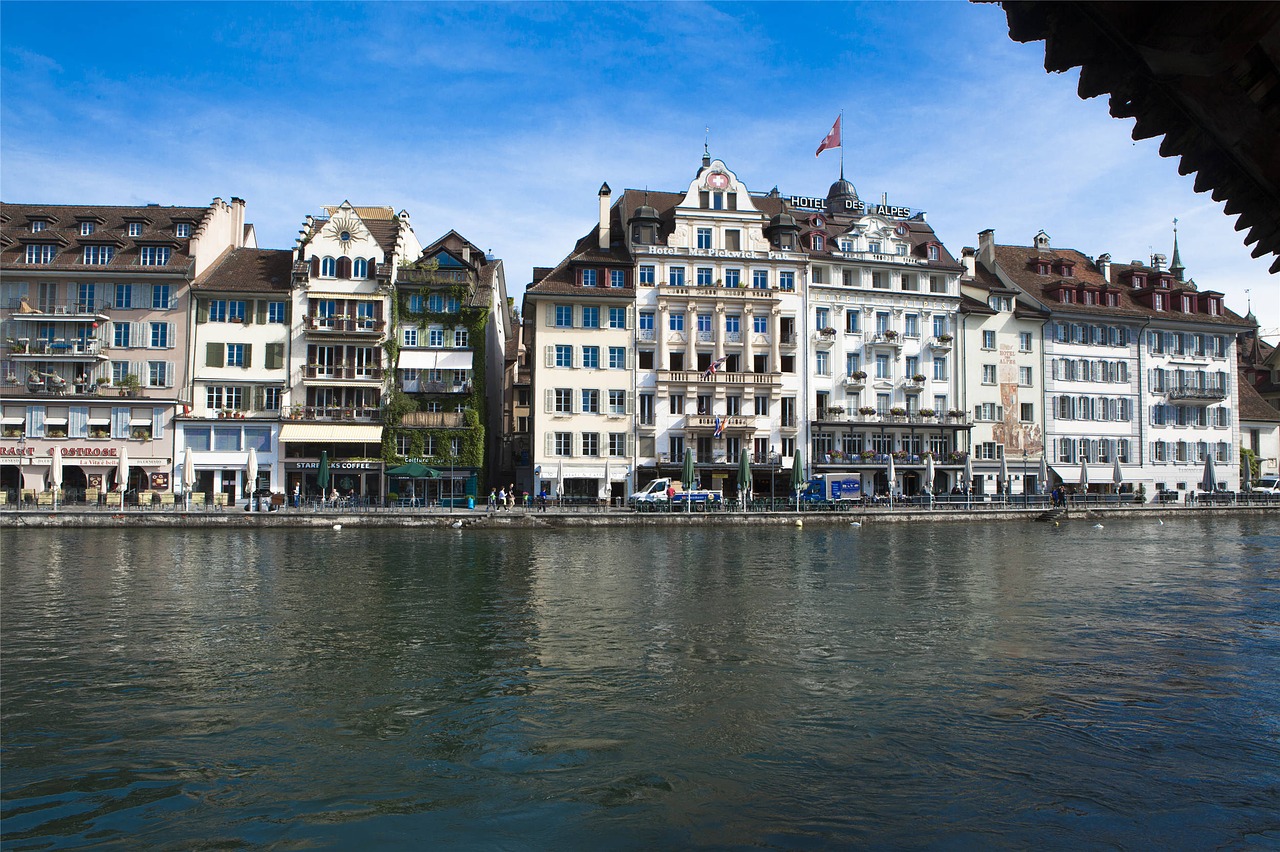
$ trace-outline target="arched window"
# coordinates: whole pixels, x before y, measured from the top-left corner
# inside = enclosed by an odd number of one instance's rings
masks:
[[[355,258],[353,265],[353,277],[359,279],[363,279],[368,277],[368,261],[363,258]]]
[[[336,277],[336,260],[332,257],[324,257],[321,262],[321,277]]]

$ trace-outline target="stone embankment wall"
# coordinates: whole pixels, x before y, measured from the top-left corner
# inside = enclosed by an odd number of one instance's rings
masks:
[[[490,514],[482,511],[446,513],[376,512],[357,513],[292,511],[264,513],[127,511],[120,513],[66,510],[50,511],[0,511],[0,528],[42,527],[101,528],[124,527],[257,529],[272,528],[343,528],[450,527],[461,523],[460,529],[500,529],[523,528],[732,526],[745,525],[814,525],[912,523],[972,523],[982,521],[1036,521],[1045,510],[873,510],[844,512],[691,513],[638,513],[623,511],[584,512],[566,511],[506,511]],[[1062,522],[1078,522],[1120,518],[1191,518],[1209,516],[1273,516],[1280,520],[1280,505],[1236,507],[1117,507],[1071,511]]]

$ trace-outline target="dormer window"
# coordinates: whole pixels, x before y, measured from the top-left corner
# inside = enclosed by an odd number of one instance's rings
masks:
[[[1152,299],[1152,306],[1154,310],[1159,311],[1165,310],[1165,295],[1160,293],[1154,293]]]
[[[1061,276],[1069,278],[1074,277],[1074,264],[1066,261],[1060,261],[1059,266],[1059,273]]]
[[[1051,274],[1051,264],[1047,261],[1036,260],[1035,263],[1037,274],[1043,275],[1047,275]]]
[[[934,244],[930,244],[927,248],[927,259],[931,261],[936,261],[940,259],[939,247]]]
[[[128,222],[127,235],[131,237],[137,237],[142,235],[143,229],[143,224],[140,222]]]
[[[584,287],[598,287],[598,271],[595,269],[581,269],[581,285]]]
[[[1118,307],[1118,294],[1113,292],[1104,293],[1105,305],[1111,307]]]
[[[40,232],[45,230],[48,224],[43,220],[35,220],[30,223],[30,230],[34,233]]]
[[[186,238],[190,236],[191,225],[187,223],[175,223],[175,236],[182,238]]]
[[[812,238],[812,249],[815,251],[823,251],[825,242],[822,235],[815,234]]]
[[[1207,301],[1207,312],[1211,315],[1216,316],[1220,315],[1221,311],[1219,300],[1215,298],[1209,298]]]
[[[846,240],[840,240],[839,243],[839,247],[841,252],[849,253],[853,251],[853,245],[852,241]]]
[[[94,233],[95,226],[93,222],[86,221],[80,223],[80,236],[87,236]]]
[[[1088,305],[1095,305],[1095,294],[1091,291],[1085,290],[1083,293],[1083,304]]]
[[[1061,303],[1068,304],[1073,302],[1073,292],[1065,288],[1059,290],[1059,299]]]
[[[33,243],[26,246],[26,263],[31,264],[48,264],[52,262],[57,252],[57,247],[53,244],[37,244]]]
[[[869,243],[868,252],[875,254],[881,254],[881,243],[878,241],[871,241]]]
[[[1144,288],[1146,284],[1146,278],[1145,274],[1139,273],[1135,273],[1132,278],[1132,286],[1136,289]]]
[[[1182,312],[1187,313],[1192,313],[1193,311],[1192,298],[1186,294],[1181,297],[1182,305]]]

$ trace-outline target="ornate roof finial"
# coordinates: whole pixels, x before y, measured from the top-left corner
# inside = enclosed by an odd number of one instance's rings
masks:
[[[1173,220],[1174,242],[1170,271],[1179,282],[1183,281],[1185,269],[1182,265],[1180,258],[1177,236],[1177,226],[1178,220],[1175,216]]]
[[[710,129],[708,125],[705,129],[706,133],[704,141],[704,146],[703,167],[710,166],[711,160],[709,153],[709,135]]]

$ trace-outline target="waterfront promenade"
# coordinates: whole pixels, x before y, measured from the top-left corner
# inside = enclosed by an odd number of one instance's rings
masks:
[[[639,512],[631,508],[602,505],[548,505],[545,509],[518,507],[493,511],[479,505],[475,509],[432,507],[358,507],[315,504],[272,511],[248,512],[241,506],[218,509],[146,508],[134,507],[106,509],[75,504],[65,507],[8,507],[0,512],[0,527],[112,527],[283,528],[456,526],[462,529],[493,528],[762,525],[877,523],[960,523],[1045,520],[1051,509],[1045,502],[1019,503],[958,502],[924,506],[917,504],[871,505],[837,509],[802,507],[800,512],[776,502],[768,508],[731,508],[709,512]],[[1280,500],[1257,498],[1249,501],[1187,504],[1145,504],[1094,502],[1070,505],[1046,519],[1060,523],[1129,518],[1180,519],[1207,517],[1280,516]]]

